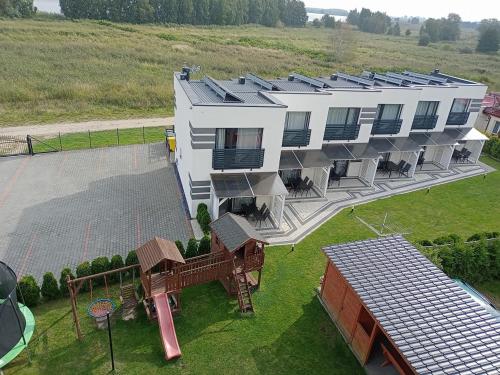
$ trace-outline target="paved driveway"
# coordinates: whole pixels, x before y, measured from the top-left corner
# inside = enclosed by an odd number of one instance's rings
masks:
[[[0,258],[12,267],[18,275],[31,274],[40,279],[44,272],[51,271],[58,277],[62,268],[68,266],[74,268],[83,261],[103,255],[110,257],[116,253],[125,256],[128,252],[155,236],[186,242],[192,233],[183,205],[173,166],[167,162],[164,144],[151,144],[58,153],[21,157],[0,158]]]

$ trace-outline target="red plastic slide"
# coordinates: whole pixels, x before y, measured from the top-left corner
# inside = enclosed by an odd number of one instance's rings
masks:
[[[177,339],[171,311],[168,300],[167,294],[158,294],[153,297],[156,308],[161,337],[165,352],[165,356],[167,360],[170,360],[181,356],[181,351]]]

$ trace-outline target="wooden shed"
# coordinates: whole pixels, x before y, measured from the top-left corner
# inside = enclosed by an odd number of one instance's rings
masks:
[[[500,323],[439,269],[430,262],[414,247],[400,235],[386,238],[330,246],[323,249],[328,259],[319,294],[320,300],[360,362],[366,369],[368,374],[479,374],[500,373],[500,354]]]

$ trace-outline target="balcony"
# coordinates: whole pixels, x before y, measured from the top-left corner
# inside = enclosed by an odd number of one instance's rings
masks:
[[[307,146],[310,140],[311,130],[309,129],[305,129],[301,130],[285,130],[284,132],[282,144],[283,147],[294,147]]]
[[[422,115],[415,115],[413,121],[412,126],[412,130],[427,130],[434,129],[436,125],[438,118],[438,116],[434,115],[428,115],[430,116]]]
[[[382,120],[378,119],[376,120],[375,120],[373,124],[371,133],[372,135],[381,134],[395,134],[399,133],[402,123],[402,119]]]
[[[360,126],[359,124],[327,124],[325,130],[324,137],[323,139],[328,141],[333,140],[353,140],[357,138],[359,134]]]
[[[213,152],[212,167],[214,170],[235,169],[249,169],[260,168],[263,166],[264,156],[264,149],[214,149]]]
[[[467,123],[470,113],[468,112],[450,112],[447,120],[446,125],[463,125]]]

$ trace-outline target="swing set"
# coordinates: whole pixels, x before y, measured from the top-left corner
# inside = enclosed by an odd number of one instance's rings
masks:
[[[111,315],[116,309],[116,304],[111,297],[109,289],[108,278],[119,273],[120,287],[120,299],[122,310],[122,317],[127,320],[135,316],[135,308],[137,304],[137,297],[135,291],[135,277],[136,269],[139,265],[128,266],[96,274],[78,278],[72,279],[68,276],[67,280],[72,310],[73,319],[75,326],[77,337],[80,341],[83,337],[81,330],[77,307],[78,302],[77,299],[78,294],[85,283],[88,282],[91,301],[87,309],[87,315],[95,320],[98,328],[106,328],[107,325],[106,320],[108,314]],[[105,294],[106,298],[94,298],[93,282],[97,279],[104,278]],[[132,280],[131,284],[124,284],[122,274],[132,272]]]

